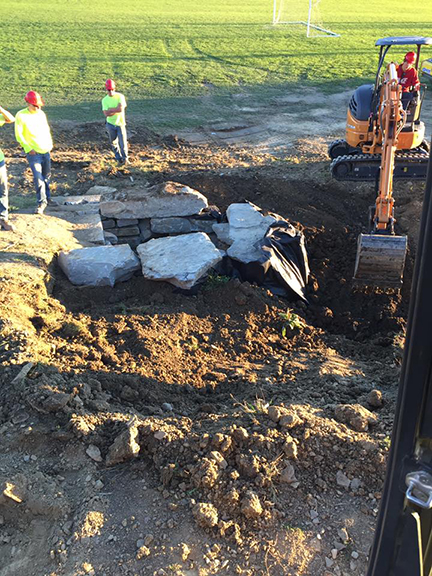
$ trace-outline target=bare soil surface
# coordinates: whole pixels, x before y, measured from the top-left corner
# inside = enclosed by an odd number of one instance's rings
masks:
[[[10,217],[18,229],[14,235],[0,231],[0,345],[2,405],[0,415],[0,576],[151,575],[304,575],[343,576],[364,574],[383,482],[396,397],[423,188],[422,184],[398,184],[395,191],[400,230],[408,234],[411,247],[401,292],[353,288],[351,281],[358,232],[362,230],[375,191],[368,185],[335,183],[328,177],[327,138],[298,136],[277,151],[249,143],[189,143],[181,136],[160,136],[134,125],[131,132],[131,166],[119,171],[110,159],[100,123],[57,127],[53,169],[54,194],[84,194],[93,184],[127,186],[173,179],[198,189],[223,211],[231,203],[245,199],[285,217],[305,232],[312,274],[308,290],[309,305],[285,301],[258,287],[223,277],[211,276],[197,294],[185,297],[168,284],[151,282],[139,277],[111,288],[79,288],[71,285],[56,266],[57,251],[77,246],[72,225],[56,217],[29,215],[33,200],[29,170],[12,145],[6,146],[12,205],[21,208]]]

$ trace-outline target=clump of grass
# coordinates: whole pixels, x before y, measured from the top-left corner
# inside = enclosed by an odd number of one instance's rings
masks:
[[[231,278],[227,276],[213,273],[210,273],[207,278],[203,288],[205,290],[212,290],[217,289],[229,282]]]
[[[86,325],[83,323],[76,320],[70,320],[72,321],[67,321],[62,324],[61,329],[62,334],[67,338],[90,337],[91,335]]]

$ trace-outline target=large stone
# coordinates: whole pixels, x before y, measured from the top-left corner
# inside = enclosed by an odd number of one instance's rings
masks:
[[[76,249],[68,252],[61,252],[59,256],[59,262],[60,266],[70,281],[75,285],[98,286],[102,286],[106,285],[113,286],[118,281],[123,281],[129,279],[133,274],[140,267],[138,258],[127,244],[113,246],[102,246]]]
[[[103,197],[100,204],[101,214],[106,217],[143,219],[148,218],[163,218],[175,216],[190,216],[196,214],[208,206],[207,199],[199,192],[179,183],[167,182],[150,187],[126,189]]]
[[[118,219],[117,222],[117,226],[115,226],[119,228],[123,227],[138,226],[138,219]]]
[[[191,233],[193,230],[191,224],[187,218],[175,217],[168,218],[151,218],[151,229],[153,233],[158,234],[180,234]]]
[[[117,189],[115,187],[107,186],[96,185],[92,187],[87,191],[87,195],[96,194],[102,195],[109,194],[116,192]]]
[[[155,280],[164,280],[184,289],[190,289],[205,273],[222,259],[223,255],[214,245],[205,233],[199,232],[177,236],[150,240],[138,246],[137,251],[142,264],[143,277]]]
[[[229,206],[226,213],[228,221],[231,227],[238,228],[253,228],[261,225],[264,217],[257,207],[250,203],[234,203]]]
[[[265,237],[270,226],[278,220],[272,215],[265,216],[253,205],[249,203],[243,203],[241,204],[233,204],[228,207],[227,212],[228,223],[214,224],[213,229],[220,240],[230,246],[227,253],[230,258],[246,263],[258,260],[262,254],[261,250],[253,246]]]
[[[139,222],[140,235],[143,242],[144,242],[151,238],[152,237],[152,233],[150,225],[150,219],[140,219]]]
[[[51,204],[59,206],[67,206],[65,205],[73,206],[77,206],[91,204],[99,204],[101,196],[101,194],[92,193],[94,194],[90,194],[78,196],[51,196]],[[110,190],[115,190],[114,188]]]

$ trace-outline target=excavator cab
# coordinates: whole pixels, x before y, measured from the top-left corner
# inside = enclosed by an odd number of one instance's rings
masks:
[[[333,178],[343,181],[377,181],[380,169],[383,134],[379,121],[379,112],[383,94],[383,75],[388,65],[384,63],[388,56],[391,48],[405,46],[409,50],[415,51],[416,57],[414,66],[418,72],[422,47],[432,45],[432,37],[390,37],[377,40],[375,45],[380,47],[378,66],[374,83],[363,85],[356,89],[350,100],[347,113],[346,138],[332,142],[329,147],[329,155],[332,160],[330,168]],[[407,107],[407,121],[398,139],[394,170],[394,179],[425,180],[430,147],[425,139],[425,126],[421,119],[421,110],[426,88],[423,84],[418,92],[410,94],[410,101]]]

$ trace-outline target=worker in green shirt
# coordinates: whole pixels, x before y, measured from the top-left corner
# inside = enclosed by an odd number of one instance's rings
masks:
[[[8,188],[7,173],[4,154],[0,148],[0,229],[7,231],[14,231],[14,227],[8,220]],[[15,120],[14,116],[6,110],[0,106],[0,127],[6,123],[13,123]]]
[[[105,83],[105,87],[107,94],[102,101],[102,109],[103,113],[106,118],[106,128],[116,160],[122,164],[128,163],[128,148],[125,117],[125,109],[127,105],[124,95],[115,91],[116,85],[112,79],[108,79]]]
[[[18,142],[23,148],[33,174],[34,182],[34,186],[36,191],[38,204],[35,213],[38,214],[43,214],[50,199],[50,186],[51,164],[50,152],[53,146],[52,137],[45,113],[40,108],[45,104],[40,95],[34,91],[29,91],[25,97],[28,107],[18,112],[15,119],[15,135]]]

